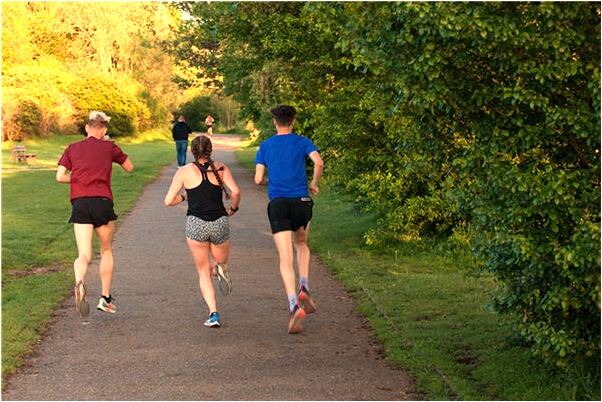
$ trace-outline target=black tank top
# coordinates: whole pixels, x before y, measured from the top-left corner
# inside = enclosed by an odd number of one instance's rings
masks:
[[[203,180],[197,187],[190,189],[186,189],[188,201],[188,208],[187,215],[192,215],[206,221],[214,221],[227,214],[222,199],[222,189],[219,185],[215,185],[209,181],[207,171],[210,163],[202,164],[195,162],[193,163],[199,168]]]

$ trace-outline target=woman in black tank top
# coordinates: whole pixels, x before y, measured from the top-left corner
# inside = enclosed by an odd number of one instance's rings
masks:
[[[228,215],[223,203],[223,190],[221,185],[216,185],[210,182],[207,171],[212,170],[210,162],[200,163],[195,161],[194,164],[200,172],[202,177],[201,183],[196,188],[186,189],[188,204],[188,208],[187,215],[192,215],[197,217],[206,221],[214,221],[221,217]],[[223,172],[223,165],[218,172]]]
[[[164,201],[166,206],[174,206],[188,199],[186,230],[187,242],[199,276],[199,284],[202,295],[208,307],[210,315],[204,325],[210,327],[221,327],[221,318],[218,312],[216,298],[212,278],[214,268],[218,281],[220,293],[229,295],[232,285],[227,266],[230,246],[228,218],[237,211],[240,200],[240,191],[233,178],[230,170],[225,164],[211,160],[212,144],[209,138],[203,135],[195,138],[191,143],[191,149],[195,161],[177,169]],[[224,196],[231,203],[227,209],[223,201]]]

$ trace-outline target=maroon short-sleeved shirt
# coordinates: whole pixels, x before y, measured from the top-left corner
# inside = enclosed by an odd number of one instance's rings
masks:
[[[70,190],[70,199],[72,203],[76,198],[87,197],[105,197],[112,200],[111,182],[112,164],[114,162],[120,164],[124,163],[128,156],[115,144],[111,141],[100,140],[90,136],[84,140],[70,144],[64,152],[58,163],[71,171]]]

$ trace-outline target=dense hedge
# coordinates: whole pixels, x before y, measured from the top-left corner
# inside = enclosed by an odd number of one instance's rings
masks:
[[[138,95],[140,91],[139,86],[130,81],[120,82],[111,77],[107,77],[101,74],[90,74],[84,77],[79,78],[72,84],[68,90],[78,115],[77,125],[82,129],[86,122],[88,110],[104,110],[111,118],[109,134],[113,136],[119,136],[128,135],[142,129],[149,128],[150,112],[148,107]]]
[[[60,65],[52,60],[44,60],[41,64],[45,68],[33,68],[27,65],[18,66],[10,69],[3,74],[2,125],[3,139],[20,140],[29,135],[47,136],[54,132],[63,132],[70,135],[78,131],[74,117],[76,113],[71,100],[65,91],[76,78],[76,76],[63,70]]]
[[[600,9],[599,3],[433,3],[238,3],[191,7],[209,37],[220,41],[220,67],[226,88],[237,98],[246,116],[269,124],[269,107],[284,101],[301,109],[297,130],[313,137],[326,157],[329,176],[370,209],[381,213],[380,231],[367,233],[368,242],[397,241],[428,236],[449,236],[460,231],[468,237],[484,268],[494,273],[503,285],[495,302],[499,311],[516,315],[520,333],[533,345],[533,351],[562,367],[577,364],[599,378],[600,340]]]
[[[44,63],[19,66],[8,70],[3,79],[4,94],[3,99],[3,138],[8,139],[19,140],[26,136],[38,135],[47,136],[57,132],[68,134],[79,132],[84,133],[83,128],[90,110],[102,110],[112,117],[109,134],[115,136],[128,135],[140,129],[147,129],[152,123],[151,115],[148,105],[139,95],[141,89],[137,83],[126,79],[119,80],[111,76],[90,71],[80,75],[69,72],[56,63],[48,60]]]

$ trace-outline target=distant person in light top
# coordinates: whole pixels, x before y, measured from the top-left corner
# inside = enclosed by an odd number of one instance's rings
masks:
[[[256,163],[255,184],[265,184],[266,168],[268,177],[268,216],[279,257],[279,267],[287,296],[290,313],[288,327],[288,333],[298,333],[302,331],[302,323],[306,314],[315,312],[316,306],[309,292],[309,272],[310,252],[307,241],[312,213],[313,202],[309,192],[316,196],[319,192],[318,183],[323,170],[323,162],[317,149],[310,139],[293,133],[296,111],[292,106],[282,105],[271,110],[277,134],[262,142],[256,155]],[[313,179],[308,185],[305,166],[307,156],[314,162]],[[293,244],[296,251],[299,274],[298,288],[295,283],[295,272],[293,266]]]
[[[111,186],[112,163],[117,163],[127,172],[133,171],[133,164],[129,158],[114,142],[103,140],[107,132],[110,119],[104,112],[92,111],[85,127],[87,138],[69,145],[59,160],[56,175],[57,183],[70,183],[70,198],[72,205],[72,213],[69,222],[73,223],[74,232],[79,256],[74,262],[75,284],[74,288],[76,309],[81,318],[85,318],[89,313],[89,307],[86,297],[87,289],[85,285],[85,278],[89,264],[92,259],[92,245],[93,233],[96,232],[100,242],[101,257],[99,270],[102,287],[97,309],[109,313],[116,313],[116,306],[111,295],[111,286],[114,267],[112,249],[112,239],[117,217],[113,209],[113,197]]]
[[[180,167],[186,165],[187,157],[188,137],[192,132],[191,128],[186,124],[184,116],[179,116],[178,121],[172,128],[172,136],[176,144],[177,162]]]
[[[214,124],[214,118],[210,115],[208,115],[205,120],[205,124],[207,128],[207,133],[208,135],[212,135],[212,128]]]
[[[227,267],[230,248],[229,235],[229,217],[238,211],[240,200],[240,191],[233,178],[230,169],[224,163],[211,160],[212,148],[211,140],[205,134],[192,139],[191,150],[195,161],[176,171],[164,200],[165,206],[173,206],[188,200],[188,207],[185,233],[189,249],[195,264],[199,279],[200,290],[209,310],[209,317],[203,325],[210,327],[220,327],[222,323],[218,308],[212,279],[213,264],[210,259],[212,255],[216,262],[215,269],[220,293],[227,295],[231,292],[232,282]],[[223,195],[230,199],[230,206],[226,209],[223,203]]]

